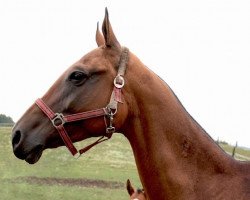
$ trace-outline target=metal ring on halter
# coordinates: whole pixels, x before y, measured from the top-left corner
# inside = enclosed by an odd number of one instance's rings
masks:
[[[106,116],[108,116],[108,117],[116,115],[117,111],[117,108],[112,108],[108,105],[106,108],[107,112],[106,111]]]
[[[55,113],[55,116],[51,121],[54,127],[58,127],[59,126],[65,124],[65,120],[62,118],[64,118],[63,114],[59,113]]]
[[[117,75],[114,80],[114,86],[119,89],[123,87],[125,83],[125,82],[124,78],[120,75]]]

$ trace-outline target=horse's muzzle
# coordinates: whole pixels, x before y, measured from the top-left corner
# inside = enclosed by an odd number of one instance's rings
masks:
[[[24,148],[24,142],[25,144],[24,138],[25,138],[20,130],[13,130],[12,141],[13,152],[16,157],[22,160],[24,160],[30,164],[33,164],[37,162],[41,156],[44,149],[44,146],[39,144],[36,144],[29,147]]]

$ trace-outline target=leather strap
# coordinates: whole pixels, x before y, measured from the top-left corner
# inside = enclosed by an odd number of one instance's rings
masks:
[[[75,114],[63,116],[63,115],[58,113],[54,113],[44,102],[42,99],[37,99],[35,103],[46,115],[51,121],[53,125],[57,130],[66,146],[73,156],[77,154],[78,152],[70,138],[67,133],[67,132],[64,127],[64,123],[72,122],[102,116],[106,116],[108,113],[107,109],[105,108],[93,110],[91,111],[83,112]],[[80,150],[79,153],[81,154],[85,152],[91,148],[95,145],[106,140],[102,140],[104,136],[103,137],[99,139],[94,143]]]
[[[37,99],[35,103],[36,103],[36,104],[47,116],[51,121],[55,116],[55,113],[44,103],[42,99],[38,98],[40,99]]]
[[[63,125],[64,124],[60,124],[62,125],[56,126],[56,128],[60,135],[62,139],[65,144],[65,145],[71,153],[73,156],[77,154],[78,152],[74,145],[73,144],[73,143],[67,133]]]
[[[65,129],[63,125],[65,122],[63,118],[63,115],[60,116],[61,118],[57,117],[59,116],[60,115],[56,114],[44,103],[42,99],[37,99],[35,103],[47,116],[51,121],[53,125],[57,130],[66,146],[69,150],[73,156],[77,153],[77,150],[73,144]],[[56,123],[61,123],[58,125],[54,124],[57,122],[53,121],[54,120],[62,120]]]
[[[83,112],[75,114],[69,115],[67,115],[63,117],[66,123],[67,122],[72,122],[81,120],[85,120],[86,119],[98,117],[107,115],[108,113],[108,112],[107,108],[103,108],[99,109]]]

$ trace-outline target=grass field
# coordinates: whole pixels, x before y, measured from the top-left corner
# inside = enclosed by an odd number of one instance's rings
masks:
[[[116,133],[110,141],[98,145],[78,159],[73,158],[65,147],[45,151],[39,162],[34,165],[30,165],[25,162],[18,159],[13,155],[10,138],[11,138],[11,128],[4,127],[0,127],[0,134],[1,138],[0,143],[0,199],[7,200],[27,200],[32,199],[42,200],[47,199],[60,200],[77,199],[92,200],[111,199],[128,200],[128,195],[125,188],[125,183],[128,177],[136,186],[140,187],[140,183],[131,148],[126,138]],[[77,143],[77,147],[82,147],[86,142]],[[93,141],[88,139],[88,142]]]
[[[30,165],[25,162],[18,159],[12,154],[11,139],[11,127],[0,127],[0,174],[0,200],[42,200],[46,199],[59,200],[77,199],[92,200],[110,199],[125,200],[129,199],[125,187],[125,183],[128,177],[136,187],[140,187],[140,183],[131,149],[127,140],[119,134],[115,134],[110,141],[105,142],[95,147],[78,159],[73,158],[65,147],[45,151],[39,162],[34,165]],[[250,151],[237,148],[236,153],[244,156],[250,158]],[[227,145],[221,145],[228,152],[232,152],[232,147]],[[77,143],[78,148],[83,147],[86,142]],[[87,142],[93,141],[89,139]]]
[[[235,153],[235,158],[239,160],[246,161],[250,161],[250,150],[245,149],[243,148],[237,147]],[[224,144],[220,144],[220,145],[228,154],[232,155],[233,149],[234,147],[230,145]]]

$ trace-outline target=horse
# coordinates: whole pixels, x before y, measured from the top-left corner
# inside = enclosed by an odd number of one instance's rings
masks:
[[[139,189],[135,190],[131,183],[129,179],[127,179],[126,185],[127,191],[130,196],[130,200],[146,200],[146,195],[143,189]]]
[[[37,162],[45,149],[54,148],[65,145],[73,155],[80,155],[99,143],[109,139],[114,132],[123,134],[131,145],[141,182],[148,199],[183,199],[187,200],[202,199],[210,200],[223,199],[232,200],[239,199],[250,200],[250,162],[243,162],[237,161],[223,151],[200,125],[189,114],[169,86],[147,67],[143,63],[140,59],[127,48],[121,46],[112,28],[106,8],[102,28],[102,34],[97,25],[96,38],[97,48],[86,54],[66,70],[41,98],[34,102],[15,125],[12,134],[12,141],[13,151],[16,157],[32,164]],[[84,140],[91,137],[100,137],[96,142],[78,151],[74,146],[74,142]]]

